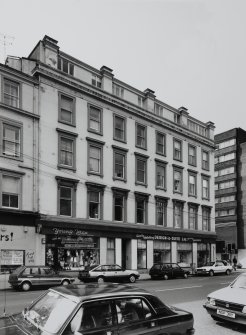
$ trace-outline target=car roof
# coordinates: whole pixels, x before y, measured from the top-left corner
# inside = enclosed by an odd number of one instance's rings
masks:
[[[102,298],[108,298],[131,295],[151,295],[151,293],[141,288],[135,286],[118,284],[111,283],[107,284],[89,283],[91,284],[73,284],[65,286],[61,286],[54,288],[50,289],[50,291],[54,291],[59,293],[63,295],[72,300],[80,301],[84,301],[89,299]]]

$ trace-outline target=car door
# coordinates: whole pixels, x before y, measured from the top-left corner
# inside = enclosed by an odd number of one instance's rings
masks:
[[[224,262],[218,261],[216,261],[215,264],[215,271],[216,273],[220,273],[225,272],[225,267],[223,263]]]
[[[116,299],[116,303],[117,317],[119,329],[119,335],[139,335],[152,334],[150,335],[159,334],[160,328],[159,323],[155,313],[151,309],[143,298],[135,297],[131,297],[127,298],[123,297],[123,298]]]
[[[58,277],[54,271],[54,270],[48,267],[40,267],[40,281],[41,285],[48,285],[46,286],[59,285],[61,282],[61,278]]]
[[[182,269],[176,264],[172,264],[172,274],[173,278],[176,278],[182,276]]]
[[[39,268],[37,267],[27,267],[23,273],[22,274],[22,280],[27,279],[31,282],[32,286],[36,286],[40,285],[40,277]]]
[[[112,278],[116,281],[123,281],[127,279],[129,275],[127,271],[123,271],[123,269],[118,265],[112,265],[112,267],[111,267],[114,272],[114,278]]]

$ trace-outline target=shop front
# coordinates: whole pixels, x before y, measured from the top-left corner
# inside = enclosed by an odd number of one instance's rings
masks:
[[[197,246],[197,266],[200,267],[210,262],[211,261],[210,248],[210,244],[206,243],[198,243]]]
[[[171,242],[160,241],[156,240],[158,241],[154,241],[153,250],[153,259],[154,263],[158,263],[161,262],[166,263],[171,262]]]
[[[180,263],[190,264],[193,263],[192,250],[192,243],[186,242],[178,242],[177,245],[177,262]]]

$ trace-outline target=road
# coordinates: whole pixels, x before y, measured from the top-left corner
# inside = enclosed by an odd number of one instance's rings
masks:
[[[148,290],[159,296],[165,303],[185,309],[192,312],[194,316],[196,333],[200,335],[223,335],[246,334],[246,328],[230,325],[223,323],[216,322],[210,317],[202,306],[206,299],[207,294],[213,291],[228,285],[238,274],[233,273],[229,276],[199,277],[191,277],[187,279],[177,279],[165,281],[163,280],[139,280],[137,284],[133,284]],[[40,295],[45,290],[37,290],[26,292],[10,290],[6,291],[0,291],[0,315],[7,313],[17,312],[21,310]],[[6,298],[6,308],[4,308],[5,302],[4,304]]]

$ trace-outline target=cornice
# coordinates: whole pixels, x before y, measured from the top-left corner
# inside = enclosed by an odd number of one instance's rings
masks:
[[[8,105],[0,102],[0,107],[2,107],[2,108],[10,110],[23,115],[28,117],[36,119],[40,119],[40,116],[36,114],[31,113],[22,109],[13,107],[13,106]]]
[[[0,63],[0,71],[7,75],[14,76],[20,80],[28,82],[35,85],[39,85],[39,83],[37,79],[23,72],[8,66]]]

